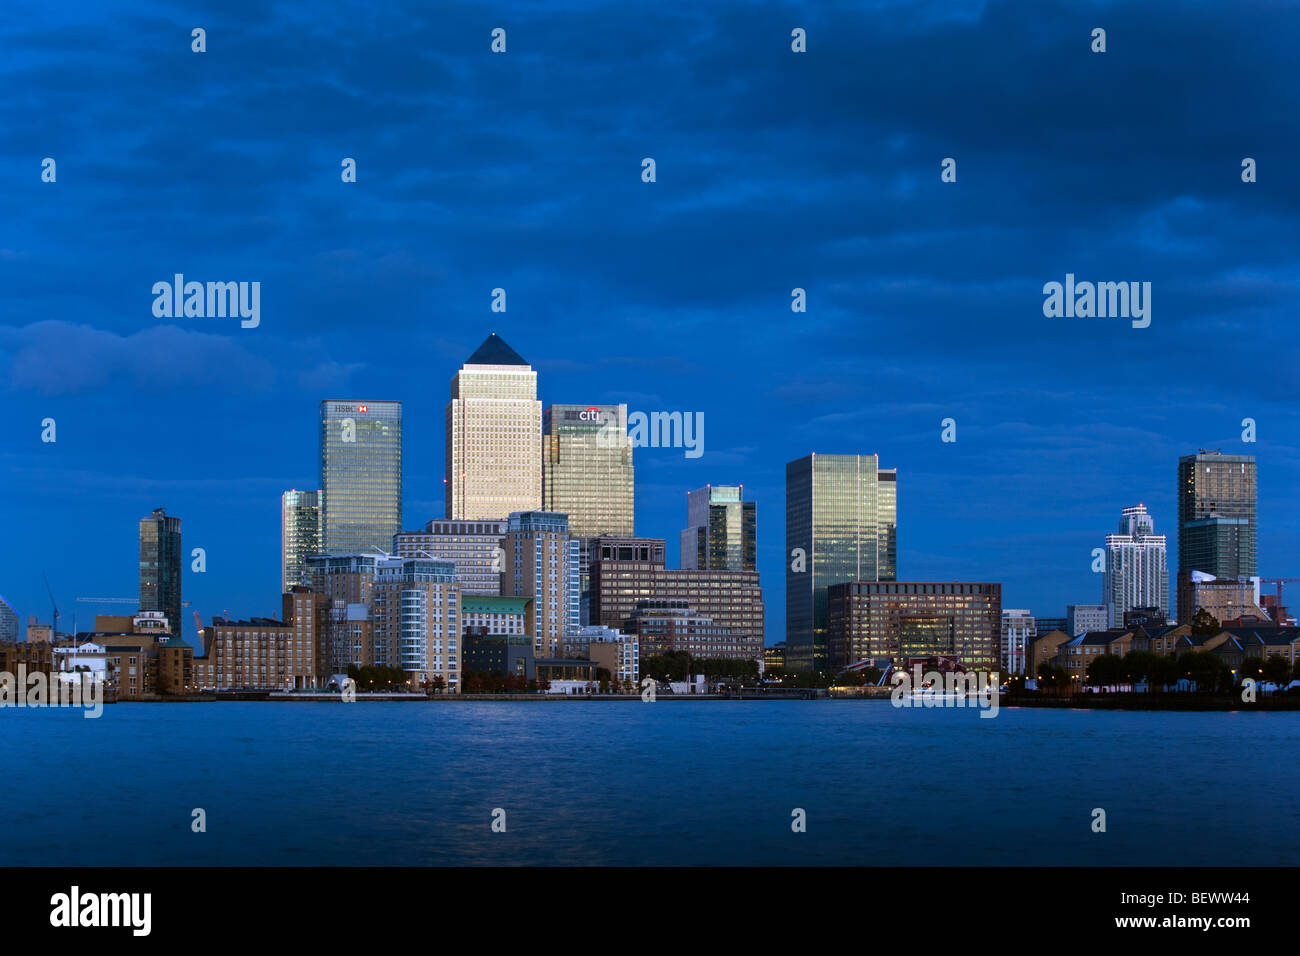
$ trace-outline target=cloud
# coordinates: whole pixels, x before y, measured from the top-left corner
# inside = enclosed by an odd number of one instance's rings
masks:
[[[46,319],[19,328],[0,327],[0,359],[8,364],[7,377],[11,388],[34,390],[48,396],[95,392],[106,389],[128,387],[150,393],[214,387],[260,390],[270,387],[276,375],[272,363],[251,353],[230,337],[164,325],[150,327],[125,336],[85,324]]]

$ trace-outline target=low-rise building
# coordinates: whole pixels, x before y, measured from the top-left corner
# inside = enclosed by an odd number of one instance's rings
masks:
[[[211,626],[204,628],[204,654],[193,659],[192,681],[202,690],[281,690],[304,689],[316,686],[314,640],[296,631],[292,624],[271,618],[254,617],[246,620],[229,620],[216,618]]]
[[[40,672],[49,675],[54,671],[53,646],[47,642],[34,642],[30,640],[22,642],[8,642],[0,643],[0,672],[17,675],[19,666],[23,666],[28,674]]]
[[[464,671],[481,674],[495,674],[520,677],[530,681],[536,677],[536,672],[533,641],[529,635],[487,635],[467,634],[463,640],[463,657]]]
[[[598,666],[590,660],[552,658],[536,660],[536,672],[537,680],[548,684],[547,692],[554,694],[579,694],[594,693],[598,688],[596,671]]]
[[[119,700],[134,700],[153,696],[156,692],[156,677],[158,657],[156,642],[142,642],[127,635],[107,635],[98,638],[104,648],[109,692]]]
[[[1077,605],[1067,605],[1067,625],[1065,629],[1072,636],[1076,637],[1090,632],[1107,630],[1110,626],[1110,615],[1107,606],[1103,604],[1095,605]]]
[[[1107,654],[1122,657],[1130,651],[1134,635],[1132,631],[1116,629],[1108,630],[1089,631],[1064,643],[1059,647],[1058,663],[1063,666],[1072,681],[1077,681],[1081,686],[1086,680],[1088,665],[1099,656]]]
[[[1273,627],[1249,625],[1227,628],[1229,632],[1240,641],[1246,654],[1264,659],[1274,656],[1281,656],[1294,668],[1300,655],[1300,629],[1293,627]]]
[[[155,678],[155,691],[161,696],[180,696],[195,693],[199,690],[195,677],[194,662],[194,648],[178,637],[173,637],[159,646],[157,668]]]
[[[1060,664],[1058,657],[1062,645],[1072,640],[1072,636],[1064,628],[1053,628],[1052,630],[1038,633],[1029,645],[1027,651],[1026,676],[1036,679],[1042,664]]]
[[[954,582],[857,581],[831,585],[827,589],[827,647],[829,668],[836,673],[864,659],[889,659],[897,664],[914,657],[955,655],[968,670],[1000,671],[1002,614],[1000,583]]]
[[[587,658],[611,673],[612,680],[618,685],[629,689],[635,686],[639,680],[640,643],[637,635],[624,634],[617,629],[598,625],[580,628],[565,644],[565,654],[572,658]]]
[[[1191,623],[1197,611],[1204,609],[1224,626],[1259,624],[1267,626],[1274,623],[1268,613],[1261,605],[1261,579],[1257,577],[1227,578],[1194,571],[1179,575],[1180,621]]]
[[[750,641],[735,634],[730,628],[721,626],[710,617],[699,613],[684,599],[654,599],[640,602],[629,623],[639,639],[641,657],[656,656],[671,652],[687,652],[692,658],[729,659],[743,656],[737,652],[747,647]]]
[[[1003,672],[1008,675],[1025,675],[1028,662],[1028,649],[1037,633],[1035,620],[1031,611],[1024,609],[1003,609],[1001,628],[1001,658]]]
[[[106,647],[92,641],[82,641],[76,644],[52,647],[54,671],[59,680],[66,682],[89,680],[108,684]]]
[[[530,597],[508,597],[462,593],[461,603],[465,636],[521,636],[527,634],[527,623],[531,618],[534,599]]]

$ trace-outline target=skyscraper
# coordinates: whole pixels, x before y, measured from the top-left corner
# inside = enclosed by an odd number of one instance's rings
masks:
[[[451,399],[446,408],[446,517],[460,520],[501,519],[514,512],[539,510],[542,499],[541,403],[537,399],[537,375],[527,362],[493,332],[451,379]]]
[[[570,534],[579,538],[607,535],[631,536],[633,532],[634,492],[632,443],[627,434],[627,405],[580,405],[556,404],[546,408],[543,417],[542,510],[568,515]]]
[[[1178,473],[1178,528],[1179,621],[1183,624],[1188,605],[1187,599],[1191,572],[1198,571],[1220,578],[1242,578],[1256,575],[1257,495],[1255,456],[1231,455],[1201,449],[1197,454],[1180,458]]]
[[[0,596],[0,643],[12,643],[18,641],[19,627],[19,618],[15,610],[7,600]]]
[[[687,493],[687,526],[681,533],[681,564],[683,569],[720,570],[756,570],[756,507],[754,502],[743,501],[743,486],[710,486]]]
[[[579,542],[580,624],[589,624],[590,546],[597,535],[629,536],[633,534],[634,491],[632,442],[627,433],[627,405],[553,405],[543,413],[542,510],[568,515],[570,532]]]
[[[288,592],[293,585],[306,584],[306,579],[303,558],[309,554],[319,553],[321,549],[321,492],[289,490],[282,494],[282,592]]]
[[[1117,533],[1107,535],[1105,543],[1105,565],[1103,585],[1103,603],[1107,606],[1108,627],[1123,626],[1125,613],[1135,608],[1156,608],[1167,618],[1170,614],[1166,536],[1154,534],[1154,522],[1143,504],[1123,509]]]
[[[835,583],[896,581],[896,469],[880,470],[877,455],[812,455],[786,464],[786,505],[787,667],[792,670],[827,670],[827,587]]]
[[[564,640],[575,634],[579,626],[579,582],[578,541],[570,537],[566,515],[537,511],[511,513],[505,539],[501,596],[532,598],[532,619],[527,622],[528,632],[533,638],[536,658],[554,657],[560,655]]]
[[[165,509],[159,508],[139,521],[139,553],[140,611],[161,611],[165,613],[171,635],[181,634],[181,518],[166,515]]]
[[[394,534],[401,530],[402,484],[402,404],[397,401],[355,401],[327,400],[320,403],[321,495],[321,548],[324,553],[343,554],[377,548],[388,552]]]

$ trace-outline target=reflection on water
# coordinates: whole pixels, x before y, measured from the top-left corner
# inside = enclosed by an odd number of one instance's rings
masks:
[[[631,703],[276,704],[114,705],[96,722],[53,709],[0,711],[0,754],[9,784],[0,838],[0,865],[536,864],[1293,865],[1300,861],[1300,814],[1295,756],[1300,714],[1148,713],[1002,708],[994,721],[972,710],[903,710],[865,701],[687,702]],[[191,833],[191,810],[206,809],[207,833]],[[1106,809],[1107,832],[1091,832],[1092,809]],[[793,809],[806,810],[807,832],[791,832]],[[490,829],[495,808],[505,809],[506,833]]]

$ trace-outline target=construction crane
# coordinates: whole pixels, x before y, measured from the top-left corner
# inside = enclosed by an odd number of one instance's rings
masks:
[[[47,574],[44,570],[42,574],[46,588],[50,598],[52,607],[52,624],[51,641],[57,639],[57,623],[60,616],[56,601],[49,582]]]
[[[136,604],[138,608],[139,602],[137,598],[107,598],[79,597],[75,600],[79,603],[102,604]],[[183,607],[190,607],[193,603],[189,601],[181,601]]]
[[[1276,594],[1279,604],[1282,600],[1283,584],[1300,582],[1300,578],[1292,577],[1285,577],[1283,578],[1261,578],[1261,583],[1276,584]]]
[[[1276,597],[1277,609],[1275,613],[1278,623],[1281,623],[1281,615],[1283,588],[1284,583],[1293,583],[1300,582],[1300,578],[1292,577],[1286,577],[1282,578],[1260,578],[1261,583],[1276,584]]]

